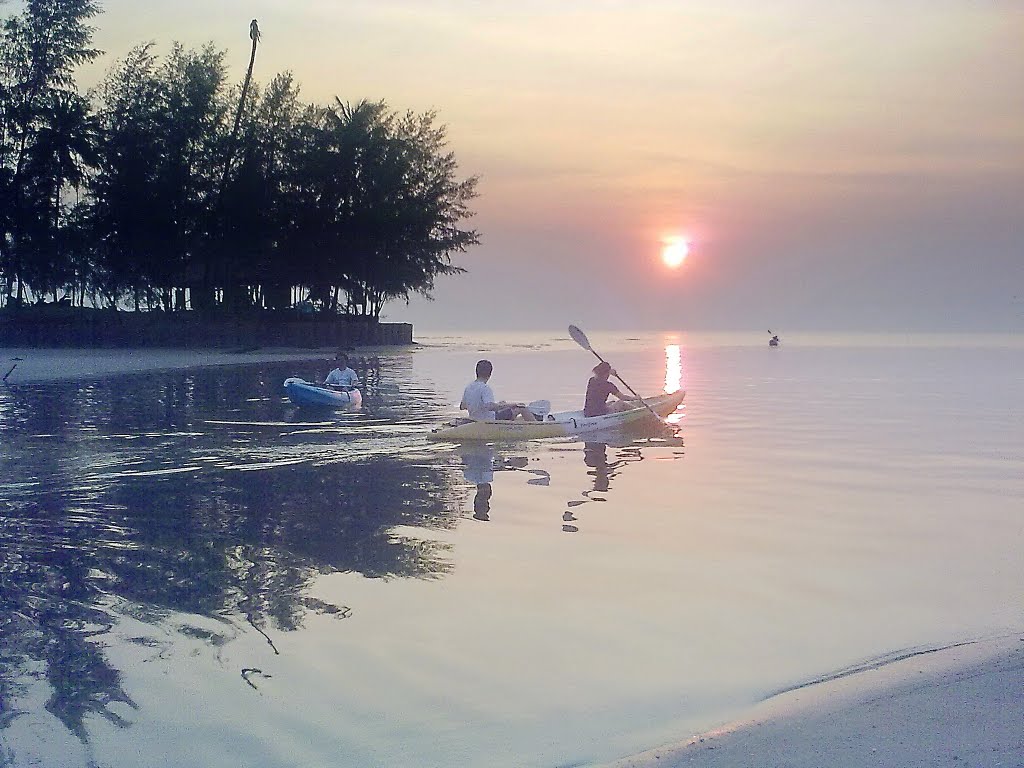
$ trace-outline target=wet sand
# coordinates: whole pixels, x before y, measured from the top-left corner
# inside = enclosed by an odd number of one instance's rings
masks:
[[[263,348],[251,351],[237,351],[190,349],[80,349],[46,348],[0,348],[0,377],[7,375],[6,381],[8,385],[75,380],[87,380],[122,374],[211,366],[234,365],[282,361],[333,361],[336,349],[304,350],[277,348]],[[360,348],[353,356],[380,354],[380,349]]]
[[[817,768],[821,766],[917,768],[945,765],[952,766],[1019,768],[1024,765],[1024,634],[916,653],[841,674],[769,698],[741,720],[676,745],[665,746],[611,764],[610,768],[677,768],[683,766],[765,768]]]

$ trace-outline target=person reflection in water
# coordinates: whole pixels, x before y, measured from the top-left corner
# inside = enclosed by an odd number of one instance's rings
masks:
[[[594,491],[605,492],[609,490],[609,467],[607,457],[607,444],[599,442],[586,442],[584,449],[584,461],[586,466],[595,470],[590,473],[594,478]]]
[[[490,505],[493,490],[492,485],[495,472],[521,472],[530,476],[526,483],[532,486],[547,486],[551,480],[549,474],[546,470],[530,468],[528,456],[496,457],[493,448],[488,444],[465,444],[460,447],[459,451],[463,464],[463,473],[467,482],[473,484],[476,488],[473,500],[473,518],[482,521],[489,521]]]
[[[490,501],[492,493],[492,488],[490,483],[481,483],[476,486],[476,493],[474,497],[473,507],[474,511],[473,518],[482,521],[489,521]]]
[[[493,451],[489,445],[471,446],[466,444],[461,451],[461,456],[463,463],[463,473],[466,480],[476,486],[476,490],[473,503],[474,519],[485,521],[489,521],[490,502],[492,491],[491,483],[493,479],[494,465],[494,456]]]
[[[585,442],[583,452],[584,463],[589,468],[588,475],[593,478],[592,488],[582,491],[583,499],[569,500],[567,509],[563,514],[563,532],[576,532],[580,529],[574,524],[579,521],[574,511],[590,502],[604,502],[608,499],[603,495],[610,491],[612,477],[616,476],[621,467],[632,462],[642,460],[639,448],[630,446],[622,447],[614,453],[611,462],[608,457],[609,444],[602,442]]]
[[[607,444],[602,442],[584,442],[584,464],[595,471],[587,473],[594,477],[593,491],[606,492],[610,489],[610,469],[607,457]],[[569,509],[563,513],[563,531],[571,533],[580,530],[574,523],[579,520],[574,513],[574,508],[584,504],[588,501],[603,501],[604,499],[591,497],[592,490],[587,490],[582,493],[586,500],[572,500],[568,502]]]

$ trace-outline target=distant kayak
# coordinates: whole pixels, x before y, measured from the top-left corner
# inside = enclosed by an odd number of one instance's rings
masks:
[[[776,338],[774,338],[769,341],[769,346],[774,347],[780,346],[779,345],[779,340]]]
[[[499,420],[482,420],[458,419],[435,429],[428,435],[429,439],[456,442],[474,440],[498,441],[507,440],[525,440],[572,436],[615,429],[645,419],[653,419],[651,412],[640,403],[626,410],[613,412],[599,416],[585,417],[582,410],[547,414],[543,421]],[[664,418],[677,410],[686,395],[684,390],[644,399],[659,417]]]
[[[291,402],[297,405],[308,406],[336,407],[348,407],[357,408],[361,406],[361,392],[357,389],[347,390],[314,384],[297,377],[292,377],[285,380],[284,389]]]

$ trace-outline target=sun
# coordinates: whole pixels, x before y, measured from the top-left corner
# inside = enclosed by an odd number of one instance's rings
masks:
[[[662,261],[668,268],[673,269],[680,267],[686,258],[689,252],[689,244],[685,238],[677,236],[665,239],[661,254]]]

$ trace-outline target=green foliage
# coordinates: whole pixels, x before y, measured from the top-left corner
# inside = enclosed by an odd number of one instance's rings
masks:
[[[80,185],[93,158],[92,146],[93,128],[87,104],[76,91],[73,74],[76,67],[95,58],[100,52],[88,47],[93,30],[86,22],[99,12],[95,0],[28,0],[21,15],[5,19],[0,30],[0,198],[6,213],[0,219],[0,264],[8,292],[16,285],[19,300],[29,284],[39,293],[56,291],[69,279],[69,261],[62,222],[66,208],[63,191]]]
[[[457,163],[435,114],[395,113],[382,102],[335,103],[325,107],[303,102],[291,73],[279,74],[265,87],[249,82],[259,37],[254,37],[244,88],[228,85],[226,54],[210,45],[191,51],[176,43],[161,62],[150,43],[138,46],[114,64],[87,99],[76,92],[73,69],[98,55],[89,46],[92,30],[85,22],[98,12],[93,0],[31,0],[20,15],[5,20],[0,38],[0,273],[10,294],[40,296],[64,292],[80,303],[173,307],[173,297],[190,288],[193,307],[211,308],[213,296],[235,311],[254,306],[286,306],[295,287],[329,310],[377,318],[386,301],[430,294],[437,276],[462,272],[450,259],[477,242],[477,232],[463,227],[476,191],[476,178],[459,179]]]
[[[198,51],[187,51],[177,44],[162,65],[152,52],[152,43],[137,47],[112,67],[93,95],[100,127],[98,168],[90,182],[88,204],[97,238],[99,263],[103,276],[102,292],[110,303],[129,294],[150,304],[159,297],[168,304],[171,287],[185,285],[188,266],[196,262],[209,238],[216,183],[215,165],[220,155],[227,101],[224,85],[224,54],[208,46]]]

